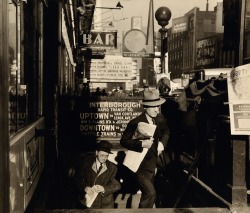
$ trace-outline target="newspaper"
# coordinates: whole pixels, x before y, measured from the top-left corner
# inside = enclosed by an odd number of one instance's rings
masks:
[[[229,100],[230,120],[231,134],[234,135],[250,135],[250,79],[250,64],[246,64],[241,66],[236,67],[229,72],[228,73],[228,96]]]
[[[97,192],[94,192],[93,196],[89,196],[87,193],[85,196],[86,201],[86,205],[89,209],[91,207],[98,194]]]
[[[147,148],[143,148],[143,151],[141,152],[137,152],[130,150],[127,151],[123,164],[132,171],[135,172],[137,171],[148,150]],[[156,125],[152,124],[145,123],[143,122],[139,122],[136,130],[133,136],[133,139],[144,139],[147,137],[153,137],[156,127]]]

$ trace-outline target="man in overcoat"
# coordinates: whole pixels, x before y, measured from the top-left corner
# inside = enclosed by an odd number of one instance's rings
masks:
[[[131,120],[128,124],[121,138],[120,143],[123,147],[136,152],[142,152],[143,148],[147,148],[148,150],[138,169],[135,173],[135,177],[138,183],[139,187],[141,191],[141,197],[139,205],[139,208],[152,208],[154,205],[157,197],[156,192],[154,185],[154,180],[156,169],[157,158],[159,154],[163,151],[167,144],[170,132],[165,119],[163,115],[160,114],[160,105],[164,103],[166,99],[159,97],[159,91],[156,89],[145,88],[143,96],[143,100],[141,102],[144,108],[144,112],[137,117]],[[151,123],[156,125],[156,129],[153,136],[149,139],[142,140],[140,139],[134,139],[133,136],[137,128],[139,122]]]
[[[77,170],[75,179],[79,194],[80,201],[83,205],[83,207],[87,207],[95,209],[110,208],[114,208],[114,198],[113,193],[120,189],[120,183],[116,180],[115,175],[116,177],[117,168],[115,164],[108,160],[109,154],[112,154],[111,150],[112,144],[107,141],[103,140],[97,144],[97,149],[95,155],[87,155],[80,164],[80,166]],[[88,206],[86,198],[86,194],[91,199],[96,193],[97,195],[92,205]]]

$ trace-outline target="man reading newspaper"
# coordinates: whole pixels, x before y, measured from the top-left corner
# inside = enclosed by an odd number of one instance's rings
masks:
[[[95,209],[110,208],[114,208],[114,198],[113,193],[119,190],[121,186],[119,182],[115,178],[117,170],[116,165],[108,160],[108,157],[111,152],[112,144],[107,141],[103,140],[97,144],[97,149],[95,153],[86,156],[80,164],[80,166],[77,170],[75,180],[77,186],[79,190],[79,197],[80,201],[83,205],[82,207],[94,208]]]

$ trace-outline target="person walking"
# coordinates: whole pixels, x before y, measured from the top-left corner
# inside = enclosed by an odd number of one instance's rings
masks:
[[[95,154],[96,155],[91,154],[84,158],[79,167],[76,171],[75,179],[76,185],[78,189],[80,202],[83,204],[83,207],[88,207],[93,209],[114,208],[114,197],[113,193],[120,189],[120,183],[116,179],[117,168],[115,164],[109,161],[108,158],[109,154],[112,154],[111,150],[112,144],[106,140],[102,140],[97,144],[97,148]],[[93,204],[89,203],[93,200]]]
[[[165,101],[165,99],[159,97],[159,91],[156,89],[145,88],[143,96],[143,100],[141,102],[144,108],[144,112],[137,117],[129,121],[125,130],[124,131],[120,140],[120,144],[124,147],[130,150],[137,152],[142,152],[144,148],[148,149],[147,152],[138,169],[135,173],[135,179],[137,180],[141,193],[139,208],[152,208],[154,205],[157,197],[156,192],[154,185],[154,179],[156,171],[157,158],[166,146],[168,141],[170,132],[168,127],[167,122],[163,115],[160,114],[160,107]],[[156,128],[153,137],[144,140],[133,137],[135,133],[140,122],[142,122],[156,125]]]

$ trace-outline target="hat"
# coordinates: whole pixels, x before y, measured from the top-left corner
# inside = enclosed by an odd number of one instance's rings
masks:
[[[164,99],[159,97],[159,91],[157,89],[151,88],[153,89],[145,89],[144,92],[143,96],[143,100],[140,101],[141,104],[147,106],[152,106],[152,107],[161,105],[162,104],[167,100]]]
[[[97,145],[97,150],[99,151],[103,151],[108,153],[113,154],[111,151],[112,146],[113,147],[111,143],[105,140],[100,141]]]

